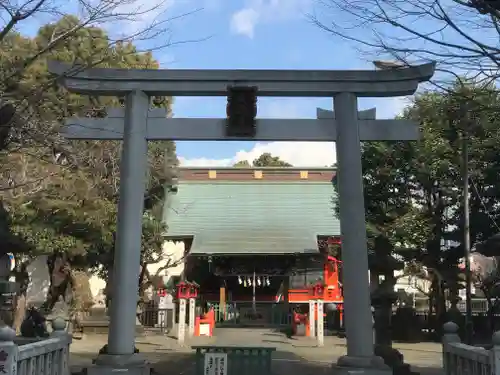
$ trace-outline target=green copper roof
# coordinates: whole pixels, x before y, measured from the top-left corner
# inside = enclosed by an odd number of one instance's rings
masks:
[[[331,183],[319,182],[271,182],[253,181],[249,182],[219,181],[179,181],[177,193],[171,193],[165,206],[164,219],[168,226],[167,237],[173,238],[187,236],[194,236],[191,254],[273,254],[317,252],[316,235],[340,235],[339,221],[334,216],[332,198],[334,191]]]

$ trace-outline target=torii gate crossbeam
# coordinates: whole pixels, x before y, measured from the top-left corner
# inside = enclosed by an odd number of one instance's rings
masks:
[[[83,70],[76,66],[72,67],[56,62],[49,62],[49,69],[51,73],[66,77],[63,83],[70,91],[94,95],[113,96],[126,94],[136,90],[145,92],[149,95],[192,96],[227,96],[227,86],[243,86],[258,87],[258,96],[309,97],[331,97],[339,93],[355,93],[357,97],[382,97],[412,95],[420,83],[429,80],[434,74],[435,64],[431,63],[408,68],[378,71],[364,70],[204,70],[152,70],[95,68]]]
[[[226,119],[206,118],[167,118],[165,110],[152,109],[148,112],[146,134],[147,140],[173,140],[196,141],[225,140],[249,140],[245,137],[230,137],[225,135]],[[257,131],[252,140],[257,141],[295,141],[299,139],[303,141],[336,141],[338,125],[336,119],[258,119],[256,125]],[[125,111],[120,109],[111,111],[106,118],[99,119],[85,118],[70,119],[63,133],[70,139],[91,140],[96,139],[123,140]],[[360,141],[395,140],[414,140],[419,135],[418,130],[413,121],[403,120],[384,120],[367,119],[358,121]]]
[[[414,94],[420,82],[428,81],[434,73],[434,63],[400,69],[380,71],[295,71],[245,70],[149,70],[91,69],[82,71],[58,63],[49,65],[49,71],[61,77],[61,83],[71,92],[95,95],[126,96],[125,112],[111,110],[107,119],[73,119],[68,121],[67,137],[75,139],[124,139],[120,169],[121,177],[117,237],[114,266],[113,300],[108,341],[109,354],[100,356],[89,374],[101,375],[114,368],[120,371],[126,367],[129,374],[144,374],[145,365],[134,353],[136,297],[130,290],[136,290],[140,256],[142,220],[147,161],[147,141],[152,139],[229,140],[257,140],[336,141],[340,213],[340,221],[343,249],[343,280],[347,341],[347,355],[340,358],[337,364],[348,370],[361,369],[360,373],[390,372],[381,358],[374,356],[372,337],[372,321],[369,290],[366,227],[361,162],[361,141],[380,140],[410,140],[418,138],[417,125],[403,120],[374,120],[366,116],[358,120],[357,97],[386,97]],[[333,97],[335,119],[303,120],[258,120],[256,138],[228,138],[222,131],[223,119],[167,119],[164,114],[150,110],[150,97],[154,95],[177,96],[226,96],[228,86],[257,86],[259,96],[318,97]]]

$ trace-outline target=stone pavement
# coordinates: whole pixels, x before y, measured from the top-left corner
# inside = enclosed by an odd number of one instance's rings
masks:
[[[275,347],[277,351],[273,355],[273,374],[280,375],[294,373],[302,375],[332,373],[330,365],[346,351],[345,339],[334,337],[325,337],[324,347],[320,348],[316,346],[315,340],[305,337],[288,338],[281,333],[268,329],[228,328],[218,328],[215,332],[216,337],[210,338],[201,337],[188,340],[183,347],[179,347],[175,338],[170,336],[152,335],[138,337],[136,343],[138,348],[152,364],[156,374],[161,375],[194,375],[194,354],[190,347],[192,345],[206,345],[267,346]],[[425,375],[442,375],[442,357],[440,344],[434,343],[420,343],[416,344],[395,344],[394,346],[402,352],[407,363],[412,364],[412,370]],[[79,372],[84,367],[90,364],[98,351],[107,342],[107,337],[103,335],[89,335],[80,340],[74,340],[71,349],[71,356],[70,361],[73,372]]]

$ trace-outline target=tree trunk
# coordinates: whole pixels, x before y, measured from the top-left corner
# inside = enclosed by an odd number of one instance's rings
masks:
[[[438,334],[438,337],[441,337],[443,329],[443,326],[446,322],[446,311],[447,313],[446,305],[446,301],[444,293],[444,289],[442,284],[439,279],[438,283],[438,289],[436,295],[436,325],[435,329]]]
[[[443,291],[443,286],[440,278],[433,274],[431,286],[430,303],[429,317],[429,326],[432,330],[436,334],[440,337],[440,332],[442,331],[442,327],[445,322],[443,320],[446,315],[446,302],[445,297]]]
[[[26,313],[27,302],[27,298],[25,293],[23,293],[16,298],[16,303],[14,311],[13,327],[16,331],[16,334],[20,334],[20,329],[21,325],[24,320]]]
[[[65,297],[68,287],[71,287],[72,275],[71,267],[65,254],[55,254],[47,259],[47,264],[50,280],[50,284],[45,302],[42,305],[41,309],[44,314],[50,314],[61,296],[65,300],[63,301],[67,302]]]
[[[16,332],[16,333],[20,333],[20,329],[21,325],[25,318],[26,313],[27,301],[27,290],[29,286],[30,281],[30,277],[27,271],[27,266],[29,265],[29,261],[26,261],[17,266],[16,269],[11,273],[19,287],[19,289],[15,299],[14,311],[12,325]]]

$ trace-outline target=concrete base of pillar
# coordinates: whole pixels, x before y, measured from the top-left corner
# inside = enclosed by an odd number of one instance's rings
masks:
[[[95,359],[93,365],[87,368],[86,369],[86,375],[116,375],[117,373],[124,372],[128,375],[151,375],[151,366],[146,361],[144,357],[140,354],[136,353],[137,354],[125,355],[117,355],[101,354]]]
[[[331,365],[337,373],[344,375],[392,375],[392,371],[390,367],[385,364],[382,358],[377,356],[369,357],[361,357],[347,356],[347,355],[339,358],[336,364]]]

